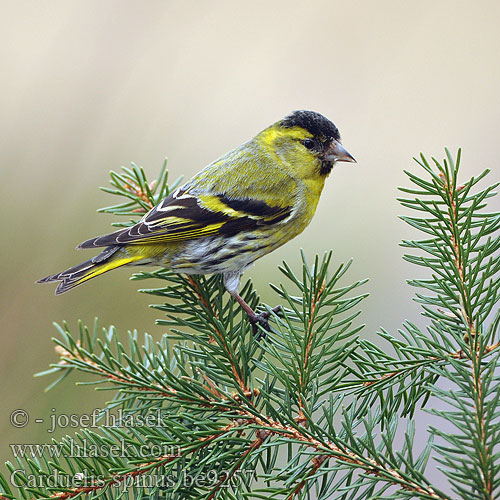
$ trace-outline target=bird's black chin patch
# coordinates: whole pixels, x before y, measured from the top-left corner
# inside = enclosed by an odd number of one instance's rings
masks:
[[[322,175],[326,175],[330,174],[330,173],[333,168],[334,163],[331,161],[324,160],[321,162],[320,173]]]

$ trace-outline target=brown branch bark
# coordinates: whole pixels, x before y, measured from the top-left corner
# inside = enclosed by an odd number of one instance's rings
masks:
[[[302,395],[304,384],[303,375],[307,368],[314,334],[312,327],[314,324],[314,316],[320,297],[324,290],[326,285],[326,281],[323,281],[322,285],[319,289],[314,298],[311,307],[310,316],[308,324],[308,329],[307,333],[308,337],[307,344],[302,369],[299,373],[299,392],[298,396],[299,414],[296,420],[299,424],[304,424],[307,420],[304,413],[304,405]]]
[[[473,319],[469,297],[464,277],[464,263],[460,251],[460,235],[455,233],[454,229],[458,224],[456,204],[455,199],[460,187],[455,192],[453,184],[449,183],[444,173],[441,177],[444,187],[447,192],[450,202],[450,227],[451,239],[454,255],[454,264],[460,279],[460,288],[459,290],[462,301],[461,305],[463,318],[468,328],[468,333],[466,337],[470,346],[470,357],[472,361],[472,381],[476,397],[474,399],[474,408],[476,423],[483,453],[481,453],[480,459],[482,474],[483,489],[489,499],[493,500],[493,487],[492,480],[486,465],[489,461],[490,450],[488,445],[486,433],[487,432],[484,416],[484,403],[482,373],[482,369],[481,365],[482,357],[480,346],[480,338],[481,332],[478,331]],[[493,351],[499,345],[498,343],[486,348],[486,353]]]
[[[249,391],[240,375],[238,368],[239,368],[238,363],[234,360],[228,347],[227,342],[224,336],[216,327],[214,327],[215,334],[219,338],[224,349],[226,353],[230,360],[231,366],[231,370],[240,388],[244,393],[248,393]],[[213,306],[206,301],[203,296],[195,280],[191,276],[187,276],[188,281],[194,290],[200,301],[216,318],[217,314]]]

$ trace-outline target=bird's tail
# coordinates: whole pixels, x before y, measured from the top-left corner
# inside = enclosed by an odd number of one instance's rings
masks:
[[[143,259],[141,255],[132,256],[119,251],[122,247],[118,245],[108,247],[102,252],[93,258],[78,265],[72,267],[62,272],[48,276],[37,281],[40,283],[54,282],[61,281],[55,290],[56,295],[61,294],[91,279],[111,270]]]

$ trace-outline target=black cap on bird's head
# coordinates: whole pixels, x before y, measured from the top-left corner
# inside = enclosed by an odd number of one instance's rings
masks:
[[[335,161],[356,162],[353,156],[342,146],[338,129],[332,122],[318,112],[306,110],[293,111],[280,122],[281,127],[287,128],[300,127],[306,130],[313,136],[313,140],[307,140],[303,142],[306,147],[317,153],[321,161],[321,174],[329,174]]]
[[[330,137],[336,140],[340,140],[340,135],[336,126],[328,119],[319,113],[313,111],[303,110],[293,112],[282,120],[281,125],[286,128],[289,128],[297,126],[305,129],[311,133],[314,137],[318,137],[322,136],[326,138]]]

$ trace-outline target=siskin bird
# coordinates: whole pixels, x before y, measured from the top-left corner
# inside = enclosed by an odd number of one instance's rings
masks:
[[[59,273],[42,278],[39,282],[60,281],[55,294],[60,294],[108,271],[122,266],[147,264],[163,266],[175,272],[191,274],[221,274],[226,289],[245,311],[256,334],[258,330],[257,324],[269,331],[268,312],[257,314],[238,294],[241,275],[256,260],[284,244],[302,232],[310,222],[314,214],[326,180],[336,161],[356,162],[350,153],[342,146],[338,129],[332,122],[317,112],[302,110],[294,112],[262,131],[252,139],[214,161],[149,211],[136,225],[84,241],[78,248],[92,248],[105,247],[103,251],[89,260]]]

